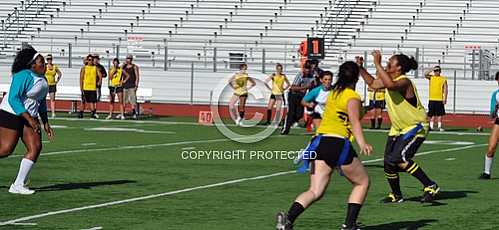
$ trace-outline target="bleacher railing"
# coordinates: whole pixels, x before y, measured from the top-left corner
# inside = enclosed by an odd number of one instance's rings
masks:
[[[335,11],[329,11],[331,12],[335,12],[335,13],[328,16],[323,28],[323,36],[324,38],[330,36],[332,37],[331,42],[332,44],[339,33],[340,25],[342,23],[344,24],[351,13],[352,11],[352,7],[351,0],[335,0],[333,4],[332,3],[332,7],[339,6],[341,7]]]

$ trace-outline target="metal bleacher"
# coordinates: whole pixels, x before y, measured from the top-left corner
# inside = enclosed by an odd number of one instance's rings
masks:
[[[300,58],[297,52],[299,43],[309,36],[324,37],[326,45],[326,59],[321,62],[322,67],[335,71],[338,65],[359,55],[367,56],[372,49],[381,49],[385,58],[400,52],[416,56],[422,67],[409,75],[422,79],[423,68],[439,64],[450,79],[456,76],[457,82],[449,85],[451,91],[466,85],[472,86],[473,97],[468,97],[460,91],[456,96],[450,95],[448,107],[465,112],[484,110],[483,106],[476,103],[477,97],[486,98],[488,93],[482,90],[496,87],[490,82],[475,81],[478,79],[490,79],[493,71],[499,69],[495,63],[499,41],[498,21],[495,16],[499,6],[499,1],[487,0],[408,0],[404,1],[388,0],[149,0],[145,1],[125,0],[30,0],[22,1],[5,0],[0,6],[0,16],[3,20],[0,47],[0,71],[6,74],[16,52],[24,41],[31,44],[44,53],[53,53],[55,62],[63,68],[64,76],[60,85],[70,87],[76,86],[82,58],[89,53],[98,53],[103,57],[102,64],[109,65],[111,58],[118,57],[123,61],[125,54],[132,54],[142,73],[141,87],[152,89],[152,100],[158,102],[191,103],[210,103],[215,86],[229,76],[237,63],[248,62],[251,75],[262,80],[273,68],[275,63],[282,63],[291,79],[299,69]],[[425,80],[416,79],[421,95],[427,95],[427,86]],[[2,77],[0,84],[6,84],[10,78]],[[359,82],[359,91],[362,95],[365,87]],[[488,64],[484,67],[481,59],[486,57]],[[366,64],[372,69],[372,64],[369,57]],[[250,100],[250,104],[259,104]]]

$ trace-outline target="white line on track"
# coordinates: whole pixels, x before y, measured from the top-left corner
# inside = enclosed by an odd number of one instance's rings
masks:
[[[188,188],[161,193],[121,200],[86,206],[43,213],[0,222],[0,226],[6,225],[10,225],[15,224],[19,222],[42,218],[45,217],[91,209],[99,208],[117,205],[139,201],[174,195],[176,194],[211,188],[240,183],[242,182],[259,180],[274,177],[291,174],[295,173],[295,169],[291,171],[286,171],[265,175],[260,176],[243,178],[232,180],[211,184]],[[474,145],[438,150],[435,150],[423,152],[416,154],[418,156],[426,155],[439,152],[445,152],[458,151],[478,147],[486,146],[486,144],[478,144]],[[376,159],[363,161],[364,165],[365,164],[383,161],[383,158],[378,158]]]

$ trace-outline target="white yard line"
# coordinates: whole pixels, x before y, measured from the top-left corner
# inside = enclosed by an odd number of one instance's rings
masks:
[[[66,154],[77,153],[81,153],[97,151],[114,151],[132,149],[137,149],[150,148],[170,146],[184,145],[193,144],[214,143],[219,142],[226,142],[231,140],[224,138],[219,139],[200,140],[188,141],[174,142],[154,144],[138,145],[134,145],[120,146],[100,148],[86,149],[79,149],[59,151],[49,152],[39,154],[42,156],[49,156]],[[12,155],[7,158],[19,158],[25,155]],[[273,135],[272,138],[279,137],[285,137],[283,136]],[[245,138],[240,138],[243,139]]]
[[[98,227],[94,227],[87,229],[80,229],[83,230],[100,230],[104,229],[100,226],[96,226]]]
[[[250,177],[232,180],[211,184],[194,187],[171,191],[163,193],[155,194],[127,199],[80,207],[55,211],[47,212],[43,213],[0,222],[0,226],[16,224],[16,223],[45,217],[68,213],[76,212],[84,210],[99,208],[117,205],[139,201],[174,195],[176,194],[211,188],[240,183],[242,182],[259,180],[274,177],[291,174],[295,173],[295,169],[291,171],[286,171],[265,175],[253,177]],[[416,154],[418,156],[426,155],[439,152],[447,152],[463,150],[478,147],[486,146],[486,144],[478,144],[474,145],[438,150],[435,150],[423,152]],[[364,165],[365,164],[383,161],[383,158],[378,158],[376,159],[363,161]]]
[[[185,122],[165,121],[161,121],[139,120],[114,120],[92,119],[88,119],[68,118],[54,118],[53,120],[76,121],[80,121],[103,122],[108,122],[125,123],[148,124],[152,124],[175,125],[200,125],[195,122]],[[444,135],[456,135],[461,136],[466,135],[489,136],[489,133],[484,133],[462,132],[445,131],[441,132],[437,131],[433,131],[429,134]],[[386,133],[389,131],[387,130],[364,129],[365,132],[375,132]],[[228,124],[225,125],[231,127],[237,125],[233,124],[230,124],[230,120]],[[265,128],[266,126],[261,125],[257,125],[256,127]],[[299,127],[295,129],[300,129]]]

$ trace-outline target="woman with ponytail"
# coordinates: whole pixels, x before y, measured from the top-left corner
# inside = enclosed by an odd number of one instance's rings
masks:
[[[420,202],[432,202],[440,189],[438,185],[428,177],[421,167],[417,163],[412,160],[419,148],[425,140],[428,133],[429,127],[425,110],[418,95],[414,84],[407,78],[406,73],[418,69],[418,64],[413,57],[409,57],[403,54],[399,54],[395,55],[390,58],[386,68],[381,65],[382,54],[377,50],[372,53],[377,72],[378,78],[374,78],[362,67],[363,63],[358,61],[360,68],[360,74],[368,85],[373,89],[379,89],[386,88],[385,100],[389,116],[392,124],[386,145],[384,157],[384,167],[385,175],[392,190],[385,199],[381,200],[385,203],[398,203],[403,202],[403,198],[399,181],[399,172],[407,172],[420,181],[423,186],[423,195]]]
[[[362,154],[369,155],[373,152],[372,146],[367,143],[364,137],[361,125],[361,98],[354,90],[359,77],[359,67],[353,62],[346,62],[340,66],[336,82],[332,87],[326,102],[321,124],[317,130],[317,134],[303,153],[308,155],[304,160],[304,166],[308,166],[308,159],[311,163],[310,180],[310,186],[308,190],[297,197],[287,213],[281,211],[277,216],[277,230],[288,230],[293,229],[294,220],[313,203],[321,198],[327,188],[333,172],[335,168],[351,183],[353,187],[349,197],[346,218],[341,230],[358,230],[357,218],[368,192],[369,186],[369,180],[367,172],[358,157],[351,142],[355,139]],[[303,173],[307,170],[299,170]]]
[[[45,131],[51,140],[54,134],[48,122],[47,113],[46,97],[48,92],[48,84],[44,75],[46,70],[44,57],[33,48],[29,46],[24,48],[17,53],[12,68],[12,81],[9,92],[5,96],[0,105],[0,157],[7,157],[13,152],[20,138],[26,147],[26,152],[20,164],[20,168],[15,182],[10,185],[9,193],[28,195],[35,192],[31,190],[25,186],[30,172],[40,154],[42,147],[40,124],[39,117],[41,120]]]

